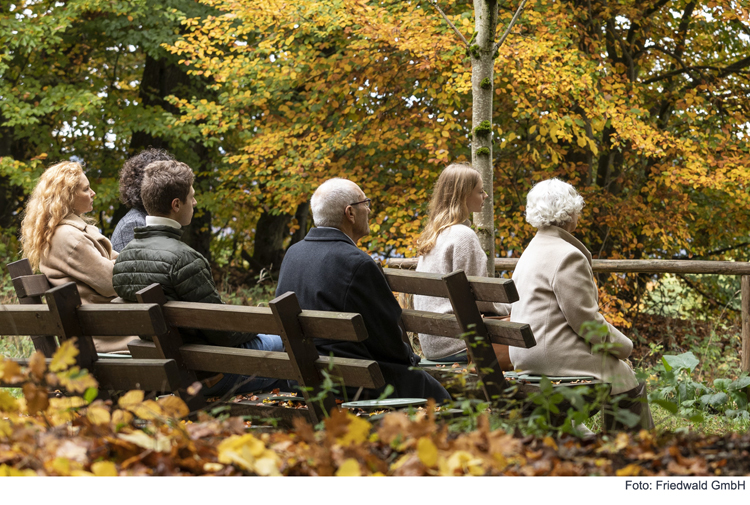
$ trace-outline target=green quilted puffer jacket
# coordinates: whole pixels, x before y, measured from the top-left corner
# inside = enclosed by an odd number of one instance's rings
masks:
[[[154,283],[160,283],[168,300],[223,304],[213,282],[209,263],[205,257],[181,241],[182,230],[166,226],[147,226],[135,229],[134,238],[120,253],[115,264],[113,274],[113,283],[116,293],[124,299],[132,302],[136,302],[136,292]],[[219,346],[236,347],[257,337],[252,333],[202,330],[198,331],[181,331],[186,341],[205,343]]]

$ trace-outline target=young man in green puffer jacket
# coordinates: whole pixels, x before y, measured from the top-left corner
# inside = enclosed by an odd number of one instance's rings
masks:
[[[181,241],[182,231],[181,227],[190,224],[197,201],[193,187],[194,175],[190,167],[185,164],[172,160],[151,163],[145,168],[141,192],[144,207],[148,213],[145,227],[134,229],[135,238],[122,250],[114,267],[113,284],[118,295],[124,299],[132,302],[136,301],[136,292],[154,283],[160,284],[168,300],[223,304],[213,281],[210,266],[205,257]],[[204,330],[193,332],[184,331],[185,342],[270,351],[283,351],[284,347],[280,336],[248,333]],[[263,378],[254,378],[236,389],[237,393],[256,391],[268,391],[277,387],[286,387],[285,381]],[[219,382],[204,390],[207,396],[223,394],[249,377],[225,374]]]

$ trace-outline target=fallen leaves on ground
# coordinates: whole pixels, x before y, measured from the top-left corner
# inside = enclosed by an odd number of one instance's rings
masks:
[[[490,430],[487,417],[478,417],[476,430],[466,433],[450,433],[446,422],[436,420],[431,405],[412,418],[401,412],[387,413],[376,423],[345,410],[335,410],[318,431],[302,419],[297,419],[291,431],[249,426],[243,418],[216,419],[199,412],[192,421],[185,420],[189,410],[183,401],[174,395],[152,400],[139,391],[128,392],[115,401],[99,399],[89,402],[80,397],[51,398],[46,406],[38,398],[45,372],[36,359],[31,370],[21,371],[0,360],[0,366],[9,377],[35,387],[31,398],[17,399],[0,390],[0,476],[44,475],[97,476],[132,475],[317,475],[356,476],[379,475],[607,475],[630,476],[671,475],[747,475],[750,471],[750,434],[716,436],[661,434],[645,431],[635,434],[619,433],[581,439],[570,436],[525,437],[500,430]]]

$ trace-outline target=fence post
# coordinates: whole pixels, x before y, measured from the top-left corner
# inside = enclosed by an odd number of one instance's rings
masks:
[[[742,330],[742,346],[741,369],[743,371],[750,372],[750,276],[744,274],[741,278],[741,308]]]

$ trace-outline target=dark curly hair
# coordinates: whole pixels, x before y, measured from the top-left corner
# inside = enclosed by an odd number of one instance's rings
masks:
[[[119,189],[121,202],[129,208],[135,208],[145,212],[145,209],[141,197],[141,186],[145,167],[154,162],[159,161],[174,161],[175,158],[165,150],[156,148],[148,148],[127,160],[120,171]]]

